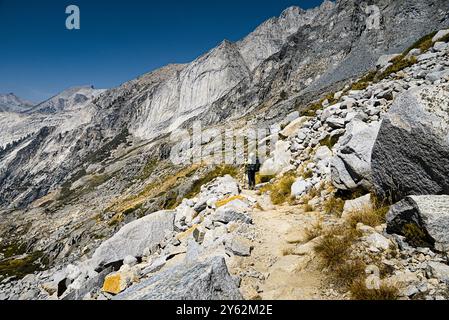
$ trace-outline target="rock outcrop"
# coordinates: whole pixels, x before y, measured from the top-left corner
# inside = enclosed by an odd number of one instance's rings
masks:
[[[225,262],[223,258],[213,258],[205,262],[196,263],[177,266],[160,273],[127,290],[114,298],[116,300],[240,300],[242,297],[235,283],[229,274]]]
[[[174,230],[174,225],[175,211],[160,211],[149,215],[126,225],[122,228],[111,238],[104,242],[94,253],[89,264],[94,267],[103,266],[116,262],[123,261],[128,256],[138,257],[143,255],[145,249],[149,248],[155,250],[160,243],[165,239],[167,234]]]
[[[392,206],[387,216],[387,232],[408,236],[412,236],[412,231],[415,225],[418,231],[413,234],[420,239],[411,239],[420,241],[424,244],[427,244],[439,251],[449,252],[449,196],[434,196],[410,196],[398,203]]]
[[[377,136],[379,128],[379,123],[375,122],[368,124],[360,120],[355,119],[348,125],[346,133],[339,141],[340,146],[335,157],[331,160],[332,179],[334,184],[338,189],[345,190],[351,190],[361,188],[368,190],[372,187],[373,183],[372,179],[371,162],[373,146]]]
[[[449,194],[449,144],[449,85],[445,85],[417,88],[406,92],[397,98],[382,123],[373,149],[372,166],[374,182],[377,193],[386,198],[391,197],[395,200],[399,200],[409,195]]]

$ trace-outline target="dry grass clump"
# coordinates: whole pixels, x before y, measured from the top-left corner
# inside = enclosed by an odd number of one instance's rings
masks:
[[[389,207],[374,208],[370,206],[366,206],[358,210],[351,212],[347,220],[349,224],[352,228],[356,227],[359,222],[367,226],[376,227],[386,222],[386,215],[389,209]]]
[[[271,181],[271,180],[276,177],[273,175],[260,175],[260,173],[256,173],[256,177],[255,178],[256,184],[267,183]]]
[[[323,207],[323,209],[326,214],[331,214],[336,216],[337,217],[341,217],[342,215],[345,202],[343,199],[339,198],[334,195],[332,195],[324,202]]]
[[[308,116],[312,117],[316,116],[316,111],[324,109],[323,105],[324,101],[328,101],[329,105],[333,105],[338,101],[334,99],[334,95],[336,95],[332,92],[331,92],[321,99],[310,104],[304,109],[303,110],[299,110],[301,116]]]
[[[403,55],[407,55],[411,50],[416,49],[420,49],[422,53],[428,50],[433,46],[433,42],[432,39],[436,34],[438,32],[433,32],[425,36],[418,40],[405,51]]]
[[[310,227],[305,229],[304,232],[304,242],[306,243],[311,241],[317,238],[323,234],[323,228],[322,221],[318,221]]]
[[[392,61],[393,64],[390,66],[383,72],[378,75],[377,74],[376,80],[379,81],[384,79],[391,75],[391,74],[396,73],[400,71],[417,63],[417,61],[416,57],[407,58],[402,56],[402,55]]]
[[[398,289],[392,286],[382,284],[379,289],[369,289],[366,285],[366,265],[364,261],[359,258],[354,258],[352,248],[360,235],[355,229],[351,228],[347,225],[341,225],[325,231],[323,236],[315,247],[315,251],[322,260],[323,267],[327,267],[331,279],[335,284],[344,288],[350,292],[352,299],[357,300],[394,300],[398,298]]]
[[[334,279],[337,283],[339,285],[346,287],[346,288],[351,287],[354,281],[361,278],[365,273],[366,268],[366,264],[359,260],[346,260],[344,263],[337,265],[333,271],[334,273]]]
[[[375,71],[370,71],[370,72],[355,83],[351,86],[351,90],[365,90],[371,83],[375,81],[375,77],[377,74],[377,72]]]
[[[348,228],[345,226],[338,226],[330,229],[325,232],[322,238],[315,247],[315,251],[321,258],[324,266],[333,269],[342,264],[349,258],[350,253],[350,249],[357,237],[357,232],[353,229]]]
[[[352,283],[350,287],[350,291],[352,299],[357,300],[397,300],[399,296],[399,291],[396,287],[385,284],[381,284],[380,289],[371,289],[367,288],[365,281],[362,279],[357,279]]]
[[[269,192],[271,200],[273,204],[278,205],[282,204],[288,201],[292,201],[291,196],[291,187],[296,179],[294,173],[291,172],[286,174],[278,180],[271,184],[269,184],[261,188],[261,192]]]

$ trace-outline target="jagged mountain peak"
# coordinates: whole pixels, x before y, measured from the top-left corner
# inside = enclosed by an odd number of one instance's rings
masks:
[[[31,107],[32,107],[33,103],[26,100],[22,99],[14,94],[15,93],[8,93],[6,94],[0,94],[0,112],[22,112]]]
[[[33,113],[37,112],[42,113],[55,113],[61,111],[65,111],[80,107],[86,104],[99,95],[106,91],[102,89],[95,89],[94,86],[75,86],[67,89],[58,94],[51,98],[37,105],[31,109],[26,112]]]

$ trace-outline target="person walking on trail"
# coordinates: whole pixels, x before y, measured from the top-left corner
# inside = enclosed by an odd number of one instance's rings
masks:
[[[249,189],[254,191],[256,183],[255,178],[256,173],[259,172],[260,168],[260,162],[258,157],[253,153],[251,153],[248,157],[248,159],[246,167],[246,172],[248,177],[248,181]]]

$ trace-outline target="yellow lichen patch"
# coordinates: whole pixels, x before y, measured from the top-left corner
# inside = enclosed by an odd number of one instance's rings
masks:
[[[244,197],[240,195],[238,195],[230,197],[217,201],[215,205],[216,205],[217,208],[221,207],[235,200],[242,200],[246,199]]]
[[[113,294],[117,294],[121,292],[122,291],[121,286],[121,275],[118,273],[114,273],[116,274],[111,274],[107,276],[106,277],[103,286],[102,291]]]
[[[194,233],[192,232],[199,226],[196,224],[192,226],[192,227],[185,231],[176,235],[176,239],[181,240],[187,238],[190,234]]]

